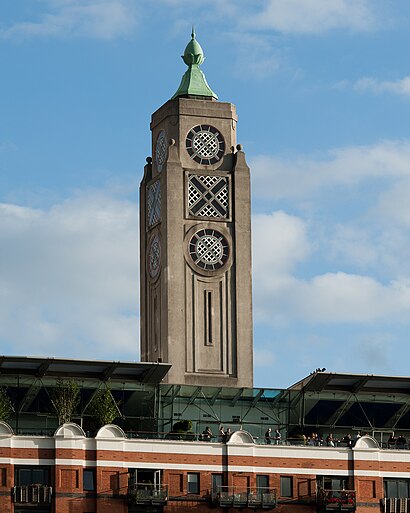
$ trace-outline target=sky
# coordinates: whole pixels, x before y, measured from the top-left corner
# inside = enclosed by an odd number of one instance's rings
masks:
[[[193,24],[207,60],[201,65],[209,84],[221,100],[235,103],[239,115],[238,136],[251,169],[253,224],[253,290],[255,387],[287,387],[320,367],[332,372],[409,375],[410,281],[410,1],[393,0],[190,0],[3,0],[0,11],[0,354],[139,361],[138,190],[146,157],[150,155],[150,115],[173,95],[186,68],[181,58]]]

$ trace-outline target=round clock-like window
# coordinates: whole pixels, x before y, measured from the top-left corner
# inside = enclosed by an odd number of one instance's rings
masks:
[[[155,279],[159,274],[161,262],[161,246],[160,239],[159,235],[155,235],[150,244],[148,252],[148,268],[149,274],[152,279]]]
[[[222,158],[225,152],[225,142],[223,136],[215,127],[208,125],[199,125],[192,128],[188,133],[186,139],[186,148],[188,153],[192,159],[201,164],[206,165],[214,164]]]
[[[161,130],[157,138],[155,150],[155,159],[158,172],[161,172],[163,165],[166,161],[168,148],[166,136],[166,132],[163,130]]]
[[[195,264],[195,265],[204,270],[213,271],[223,267],[227,261],[229,256],[229,245],[227,240],[224,235],[217,231],[212,229],[202,229],[193,234],[189,241],[188,250],[191,258]]]

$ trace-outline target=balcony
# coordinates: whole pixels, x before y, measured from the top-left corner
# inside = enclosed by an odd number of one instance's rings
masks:
[[[13,502],[20,504],[50,504],[52,499],[52,487],[47,485],[35,484],[30,485],[22,486],[13,486]]]
[[[388,498],[382,499],[381,506],[382,504],[382,512],[387,513],[410,513],[410,498],[400,498],[392,497]]]
[[[137,483],[128,487],[128,500],[129,504],[136,505],[145,505],[166,506],[168,499],[168,487],[165,485],[158,485],[146,483]]]
[[[218,488],[218,491],[212,494],[212,502],[216,505],[229,508],[230,507],[241,508],[245,507],[252,508],[256,508],[271,509],[276,507],[276,494],[275,490],[264,489],[248,490],[246,491],[240,490],[234,487],[229,487],[223,486]]]
[[[347,512],[356,510],[356,495],[355,491],[351,490],[329,490],[319,489],[317,492],[317,501],[318,511],[345,511]]]

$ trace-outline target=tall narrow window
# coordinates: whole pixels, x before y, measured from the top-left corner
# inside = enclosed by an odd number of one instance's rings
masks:
[[[154,302],[153,309],[154,310],[153,314],[153,318],[154,338],[154,351],[157,352],[158,350],[158,340],[157,325],[158,319],[157,321],[158,315],[157,301],[157,297],[155,294],[154,298]]]
[[[95,491],[95,469],[84,469],[83,472],[83,490],[86,491]]]
[[[187,476],[187,492],[193,494],[199,494],[200,489],[199,484],[199,474],[197,473],[188,473]]]
[[[266,493],[269,489],[269,476],[265,475],[257,475],[256,478],[256,485],[258,492]]]
[[[212,493],[217,494],[215,493],[219,493],[222,491],[223,481],[223,475],[221,474],[212,474]]]
[[[292,476],[280,476],[280,493],[281,497],[293,497],[293,480]]]
[[[204,292],[204,305],[205,303],[204,313],[205,341],[205,345],[209,345],[209,346],[213,345],[212,332],[212,315],[213,311],[212,298],[212,291],[206,290]]]

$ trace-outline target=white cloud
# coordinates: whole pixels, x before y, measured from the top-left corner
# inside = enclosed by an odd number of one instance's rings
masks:
[[[0,28],[0,37],[7,39],[21,39],[37,37],[82,37],[102,39],[110,39],[120,36],[128,35],[136,27],[137,19],[135,4],[129,0],[45,0],[47,10],[43,12],[38,21],[27,21]]]
[[[403,78],[395,81],[382,81],[372,78],[366,77],[360,79],[352,84],[353,89],[363,92],[369,91],[375,94],[380,94],[386,92],[403,96],[410,97],[410,75]]]
[[[323,322],[327,323],[344,322],[356,323],[389,321],[393,319],[405,321],[410,312],[410,281],[395,281],[386,285],[380,283],[372,277],[350,274],[342,272],[322,274],[307,281],[295,281],[293,290],[290,290],[290,298],[302,318],[311,322]]]
[[[6,204],[0,205],[0,339],[3,350],[11,353],[56,356],[121,359],[137,359],[139,354],[138,285],[138,217],[136,204],[123,199],[115,198],[112,194],[95,192],[69,199],[46,210]]]
[[[333,260],[345,262],[349,264],[353,264],[362,269],[376,266],[379,262],[379,257],[377,248],[375,242],[369,234],[369,230],[365,230],[355,226],[339,224],[332,228],[331,236],[328,240],[329,255]]]
[[[298,217],[289,215],[282,211],[278,211],[268,215],[262,214],[254,216],[253,221],[253,245],[255,252],[255,266],[262,266],[266,269],[270,269],[269,275],[275,275],[278,273],[291,272],[299,261],[302,261],[310,253],[310,247],[306,235],[306,224]]]
[[[261,155],[252,159],[251,164],[253,179],[253,192],[256,197],[273,199],[302,197],[306,199],[308,195],[315,193],[324,187],[335,186],[354,186],[365,180],[387,177],[395,177],[410,176],[410,140],[402,141],[384,141],[374,145],[337,148],[321,154],[312,156],[308,155],[304,156],[276,157],[265,155]]]
[[[410,177],[408,178],[399,180],[388,189],[382,192],[380,196],[377,208],[380,215],[385,216],[391,221],[397,224],[410,227]]]
[[[251,24],[259,28],[270,28],[281,32],[306,34],[319,33],[334,29],[350,29],[355,31],[372,30],[376,25],[376,14],[372,5],[368,0],[284,0],[267,0],[265,9],[250,20]]]
[[[409,322],[410,306],[410,280],[406,278],[395,279],[385,284],[370,276],[343,272],[328,272],[303,279],[297,277],[297,265],[305,263],[309,254],[308,248],[312,247],[308,240],[306,226],[302,220],[282,212],[266,216],[254,216],[254,248],[258,248],[254,253],[254,279],[255,315],[257,319],[275,325],[301,321],[311,323],[367,323],[390,322]]]

